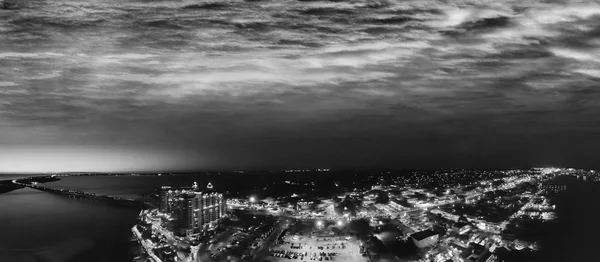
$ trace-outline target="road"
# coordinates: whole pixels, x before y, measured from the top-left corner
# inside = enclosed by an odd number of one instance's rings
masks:
[[[211,243],[202,243],[199,247],[198,254],[197,252],[196,262],[214,262],[214,260],[209,256]],[[229,238],[236,230],[236,229],[232,227],[223,232],[214,238],[210,239],[212,240],[210,241],[215,240],[217,244]]]
[[[281,233],[283,229],[289,226],[288,218],[280,217],[276,225],[276,229],[270,234],[264,242],[262,246],[255,253],[253,261],[261,261],[265,258],[270,255],[269,248],[274,242]]]

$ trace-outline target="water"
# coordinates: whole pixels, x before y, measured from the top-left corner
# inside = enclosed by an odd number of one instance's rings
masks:
[[[165,185],[180,186],[191,186],[196,181],[200,187],[204,187],[210,181],[217,188],[223,188],[221,181],[214,176],[196,175],[180,175],[178,176],[82,176],[60,177],[60,181],[51,182],[44,185],[48,187],[72,189],[112,196],[141,200],[147,200],[139,195],[155,192],[160,187]]]
[[[140,208],[115,206],[101,201],[74,199],[28,188],[24,188],[0,195],[0,262],[56,261],[84,262],[120,262],[143,261],[143,257],[135,259],[140,253],[131,241],[131,228],[136,222]],[[203,186],[208,182],[208,176],[80,176],[78,177],[61,177],[60,181],[46,183],[45,186],[57,188],[65,188],[129,198],[150,200],[139,195],[151,192],[163,185],[190,186],[194,181]],[[26,177],[30,175],[3,175],[0,179],[13,179]],[[211,181],[215,187],[224,183],[213,176]]]
[[[88,262],[124,261],[144,260],[134,258],[140,253],[132,249],[130,228],[136,223],[140,208],[114,206],[101,201],[79,200],[32,189],[24,188],[0,195],[0,262],[51,261]],[[140,196],[154,191],[162,185],[191,186],[195,181],[203,188],[209,181],[218,189],[247,188],[248,184],[236,179],[226,176],[216,174],[212,175],[148,176],[81,176],[63,177],[58,181],[45,183],[45,187],[64,188],[141,200],[150,200],[150,198]],[[26,177],[30,175],[3,175],[1,179],[12,179]]]
[[[0,262],[45,261],[65,261],[76,262],[81,261],[98,262],[102,261],[129,262],[133,260],[131,236],[130,228],[135,224],[140,209],[114,206],[101,202],[96,202],[84,200],[77,200],[32,189],[25,188],[0,195]]]
[[[78,262],[139,261],[143,259],[133,259],[140,253],[132,248],[130,228],[136,223],[139,208],[114,206],[103,202],[84,200],[77,200],[32,189],[24,188],[0,195],[0,262],[59,261]],[[598,243],[596,237],[600,232],[600,227],[597,222],[600,217],[600,183],[587,183],[571,178],[559,178],[569,185],[570,189],[553,200],[557,207],[558,220],[541,240],[542,247],[540,255],[543,261],[570,261],[570,257],[580,261],[599,261],[600,257],[595,250]],[[225,176],[213,176],[198,175],[194,176],[128,176],[62,177],[60,181],[47,183],[46,187],[67,188],[123,197],[138,198],[140,194],[151,192],[161,185],[189,185],[196,180],[201,187],[209,181],[217,188],[228,188],[241,181]]]
[[[557,180],[563,185],[567,185],[568,189],[563,193],[554,198],[554,202],[558,218],[556,223],[548,233],[546,238],[541,240],[542,250],[541,248],[542,261],[600,261],[600,253],[598,252],[600,229],[600,192],[600,183],[596,182],[587,182],[571,177],[558,177]]]

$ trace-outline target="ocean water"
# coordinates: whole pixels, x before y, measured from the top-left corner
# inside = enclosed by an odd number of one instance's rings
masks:
[[[140,250],[131,241],[131,228],[136,222],[139,208],[114,206],[100,201],[78,200],[27,188],[0,194],[0,262],[59,261],[77,262],[134,261]],[[592,182],[588,183],[572,178],[562,178],[561,183],[569,186],[568,191],[552,199],[557,206],[558,221],[554,222],[550,229],[542,234],[540,255],[541,261],[569,261],[573,258],[578,261],[599,261],[600,257],[595,251],[598,244],[596,236],[600,233],[600,226],[597,222],[600,217],[600,199],[599,192],[600,184]],[[64,177],[59,181],[45,184],[51,187],[67,188],[133,198],[143,193],[151,192],[161,185],[190,185],[195,181],[202,185],[209,181],[217,188],[224,188],[235,181],[226,176],[187,175],[183,176],[124,176]]]
[[[131,233],[130,229],[136,222],[139,209],[128,207],[119,207],[100,202],[77,200],[32,189],[24,188],[0,195],[0,261],[4,262],[47,261],[75,262],[82,261],[96,262],[105,261],[126,262],[133,261],[135,245],[130,241]]]
[[[139,247],[131,239],[131,227],[136,223],[140,208],[116,206],[104,202],[76,199],[27,188],[0,194],[0,262],[57,261],[81,262],[134,261],[139,252]],[[192,175],[182,176],[81,176],[61,177],[61,180],[45,184],[45,186],[56,188],[64,188],[141,200],[153,200],[147,197],[140,197],[140,195],[153,192],[162,185],[191,186],[194,181],[203,186],[210,181],[216,188],[225,183],[218,176]],[[36,175],[18,175],[1,175],[1,180],[8,180],[27,177]]]
[[[46,183],[45,186],[53,188],[59,188],[70,189],[132,199],[141,200],[150,200],[140,195],[155,192],[159,188],[166,185],[177,186],[191,186],[196,181],[200,187],[206,186],[210,181],[215,188],[224,188],[222,181],[216,176],[194,175],[179,175],[177,176],[80,176],[60,177],[60,181]]]

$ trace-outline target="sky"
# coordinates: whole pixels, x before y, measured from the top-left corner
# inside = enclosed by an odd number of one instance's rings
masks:
[[[101,172],[270,168],[441,167],[498,168],[541,166],[595,167],[600,146],[600,4],[593,1],[492,0],[334,1],[302,0],[206,1],[100,0],[3,0],[0,11],[0,172]]]

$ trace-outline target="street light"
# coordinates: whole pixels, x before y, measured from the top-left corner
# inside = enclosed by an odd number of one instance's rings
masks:
[[[250,196],[249,200],[250,200],[251,203],[255,203],[256,201],[256,197],[254,196]]]

